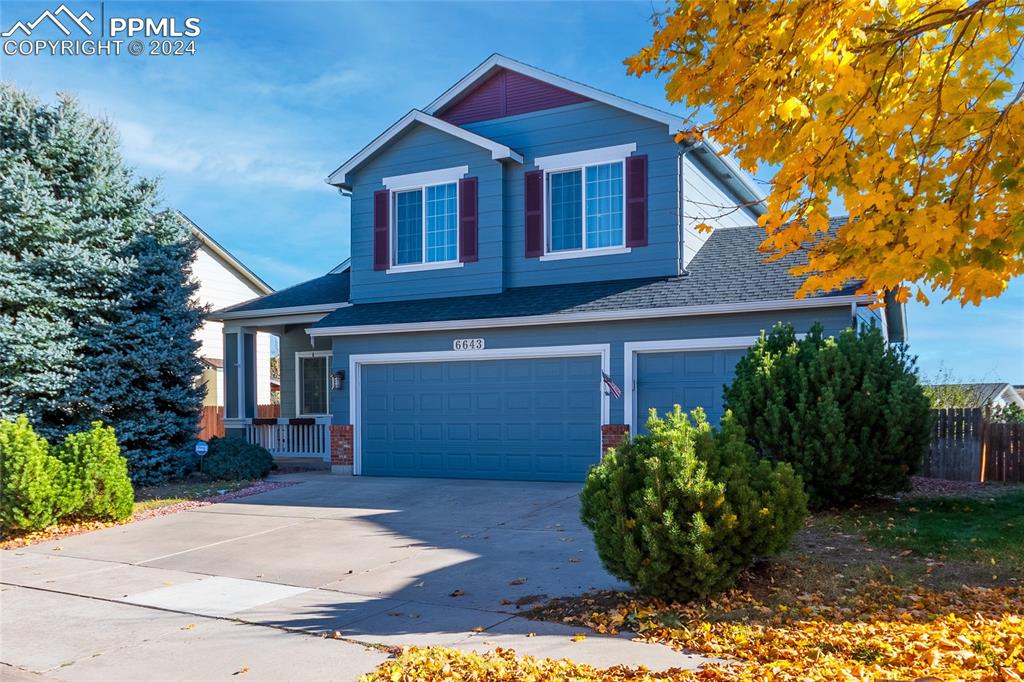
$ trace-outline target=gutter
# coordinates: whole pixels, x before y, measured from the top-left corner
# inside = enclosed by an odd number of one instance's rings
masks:
[[[305,330],[311,338],[323,336],[342,336],[450,330],[496,328],[614,321],[634,319],[650,319],[815,308],[844,307],[856,302],[870,302],[873,298],[863,295],[848,295],[809,299],[792,299],[692,306],[640,309],[612,310],[511,317],[454,320],[351,326],[310,327]]]
[[[206,320],[221,321],[235,319],[254,319],[273,316],[306,314],[311,313],[330,313],[340,308],[350,306],[350,302],[323,304],[243,310],[222,310],[214,311],[205,316]]]

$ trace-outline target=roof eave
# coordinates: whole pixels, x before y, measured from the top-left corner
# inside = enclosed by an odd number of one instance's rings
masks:
[[[871,300],[870,296],[853,294],[829,296],[804,299],[789,299],[657,308],[622,309],[491,318],[478,318],[407,323],[391,323],[362,325],[311,327],[305,330],[311,337],[326,336],[361,335],[500,327],[509,327],[579,323],[637,319],[683,317],[803,308],[846,307],[853,303],[863,303]]]
[[[225,262],[263,295],[273,294],[275,290],[214,239],[193,221],[178,209],[172,209],[175,215],[190,227],[193,235],[205,246]]]
[[[210,312],[205,316],[207,320],[219,321],[288,315],[295,315],[311,313],[330,313],[340,308],[350,306],[350,302],[315,304],[303,306],[289,306],[259,309],[234,310],[227,308]]]
[[[426,125],[490,151],[492,160],[501,161],[509,160],[522,164],[525,158],[519,153],[505,145],[449,123],[424,112],[413,109],[328,176],[327,183],[345,190],[352,190],[347,175],[361,165],[389,143],[395,137],[411,125],[418,123]]]
[[[764,193],[753,181],[751,177],[737,165],[733,159],[723,153],[721,146],[711,139],[701,140],[701,144],[694,148],[694,152],[698,154],[698,160],[714,173],[715,177],[728,186],[740,200],[744,206],[759,216],[767,212]]]

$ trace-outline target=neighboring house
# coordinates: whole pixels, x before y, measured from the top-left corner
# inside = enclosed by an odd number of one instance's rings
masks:
[[[926,387],[941,403],[946,395],[954,402],[959,403],[955,407],[990,407],[996,409],[1012,404],[1024,409],[1024,398],[1014,386],[1008,383],[976,383],[942,384],[930,385]]]
[[[313,454],[355,474],[581,481],[589,467],[627,432],[642,432],[648,410],[703,407],[716,421],[722,415],[722,385],[731,380],[736,362],[760,332],[783,320],[803,333],[817,320],[832,334],[872,316],[855,284],[817,297],[793,299],[800,282],[787,273],[797,257],[766,264],[757,249],[764,232],[753,225],[764,209],[755,182],[708,142],[690,146],[675,143],[684,120],[495,54],[422,110],[412,110],[331,174],[327,182],[351,197],[351,260],[321,277],[212,315],[225,323],[228,427],[286,454]],[[259,331],[281,336],[282,418],[279,425],[253,424],[249,348]],[[716,227],[710,236],[694,229],[702,221]],[[300,435],[314,445],[303,448],[293,444]],[[889,327],[902,325],[901,313]]]
[[[180,211],[176,211],[177,216],[189,226],[199,245],[193,267],[193,275],[199,284],[197,298],[200,304],[209,306],[214,310],[271,294],[274,290],[203,230]],[[201,346],[199,352],[204,368],[202,379],[207,388],[203,406],[224,406],[225,387],[223,323],[208,318],[196,334]],[[258,332],[255,336],[254,397],[259,405],[271,403],[270,352],[271,334]]]

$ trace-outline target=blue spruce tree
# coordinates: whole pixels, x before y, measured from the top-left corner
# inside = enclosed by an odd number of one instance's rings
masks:
[[[0,419],[26,413],[40,432],[53,439],[99,419],[115,427],[135,483],[153,483],[182,474],[188,444],[194,437],[202,394],[194,336],[204,312],[195,305],[190,270],[196,247],[188,228],[170,213],[157,213],[157,185],[135,177],[122,161],[116,134],[108,123],[90,117],[68,96],[51,108],[6,84],[0,93]]]

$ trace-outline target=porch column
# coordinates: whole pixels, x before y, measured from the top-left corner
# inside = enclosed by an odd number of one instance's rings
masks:
[[[256,330],[249,327],[226,327],[224,329],[225,435],[245,437],[245,427],[256,414],[256,368],[255,357],[256,349],[255,338]]]

